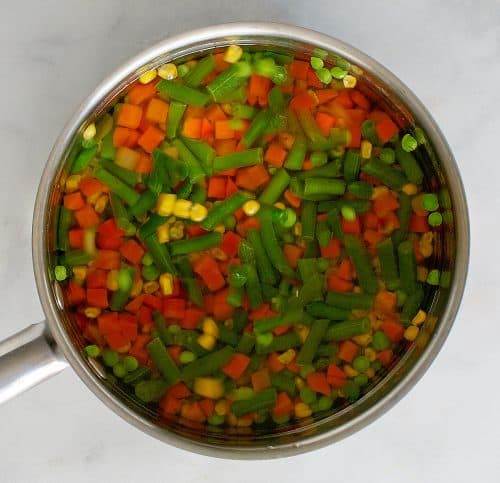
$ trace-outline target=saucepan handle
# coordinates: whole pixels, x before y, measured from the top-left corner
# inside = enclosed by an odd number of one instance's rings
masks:
[[[55,343],[51,337],[45,322],[41,322],[30,326],[8,338],[0,342],[0,405],[63,370],[68,364],[62,355],[58,353]]]

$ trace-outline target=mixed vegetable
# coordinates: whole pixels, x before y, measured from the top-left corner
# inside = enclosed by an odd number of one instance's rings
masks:
[[[435,236],[443,220],[442,200],[433,192],[424,192],[424,175],[417,156],[425,139],[419,130],[405,131],[362,90],[349,64],[341,58],[330,59],[321,51],[306,61],[273,52],[248,52],[235,44],[223,51],[143,73],[110,111],[86,128],[70,156],[58,218],[56,279],[63,287],[67,307],[87,342],[84,352],[107,368],[108,376],[155,409],[163,419],[179,418],[187,424],[246,426],[283,423],[328,411],[357,400],[416,338],[428,315],[423,309],[424,294],[440,283],[441,273],[432,267]]]

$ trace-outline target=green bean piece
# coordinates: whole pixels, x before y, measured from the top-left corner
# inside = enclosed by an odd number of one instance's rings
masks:
[[[335,307],[326,303],[320,302],[311,302],[304,307],[307,313],[316,318],[322,318],[330,320],[339,321],[346,320],[350,314],[350,310],[342,308]]]
[[[270,379],[271,385],[279,391],[286,392],[290,397],[294,397],[297,393],[297,387],[295,383],[295,378],[293,374],[289,371],[285,369],[279,373],[270,373]]]
[[[57,248],[60,250],[65,251],[69,250],[69,238],[68,233],[73,221],[72,211],[63,206],[60,206],[59,210],[57,230]]]
[[[315,258],[303,258],[298,260],[298,269],[301,280],[305,283],[318,274],[317,261]]]
[[[271,180],[267,186],[260,195],[259,200],[262,203],[271,205],[275,203],[280,197],[289,185],[290,179],[289,175],[285,169],[279,169],[273,176]]]
[[[401,288],[408,296],[414,293],[417,289],[417,272],[415,256],[413,244],[409,241],[404,241],[398,245],[398,254],[400,277],[400,284]]]
[[[61,259],[61,264],[71,268],[72,267],[82,265],[86,265],[95,258],[95,256],[87,253],[82,250],[71,250],[65,252]]]
[[[332,235],[339,240],[343,240],[343,233],[340,218],[339,208],[332,208],[328,213],[327,218],[327,222],[332,231]]]
[[[207,192],[204,186],[203,186],[199,184],[195,184],[193,187],[191,195],[191,201],[194,203],[198,203],[202,204],[206,201],[207,197]]]
[[[371,203],[369,200],[355,199],[352,200],[342,199],[335,200],[321,201],[318,204],[318,212],[328,212],[334,209],[340,210],[345,207],[349,208],[353,210],[358,214],[365,213],[369,211],[371,207]]]
[[[373,188],[371,184],[363,181],[356,181],[349,184],[347,188],[350,193],[359,198],[370,200],[372,196],[373,192]]]
[[[125,266],[119,270],[118,275],[118,290],[114,291],[110,303],[110,309],[113,311],[121,311],[126,304],[128,300],[133,286],[133,282],[135,273],[135,269],[131,267]]]
[[[151,372],[150,368],[143,366],[139,366],[138,368],[128,374],[123,378],[123,382],[127,384],[134,385],[150,377]]]
[[[101,147],[99,151],[99,154],[102,158],[110,160],[114,160],[116,155],[116,149],[113,143],[113,132],[110,132],[104,136],[101,142]]]
[[[212,54],[208,54],[208,55],[199,60],[195,66],[187,73],[183,79],[184,83],[189,87],[196,88],[200,86],[205,78],[215,69],[216,65],[215,59]]]
[[[312,324],[308,335],[302,346],[296,360],[297,364],[302,365],[311,364],[315,356],[321,341],[324,336],[329,325],[329,320],[325,319],[319,319]]]
[[[316,354],[319,357],[327,357],[331,359],[332,358],[337,354],[338,350],[338,346],[335,344],[323,344],[318,347]]]
[[[173,146],[176,147],[179,153],[179,157],[186,163],[188,170],[188,175],[190,180],[193,184],[204,178],[206,174],[201,165],[199,161],[183,142],[183,141],[177,138],[172,141]]]
[[[253,199],[253,195],[246,192],[239,191],[219,203],[214,205],[209,211],[207,217],[201,222],[201,226],[204,230],[209,231],[213,230],[218,224],[223,222],[223,220],[236,211],[247,201]]]
[[[147,403],[152,402],[159,401],[169,386],[167,382],[161,379],[157,379],[153,380],[144,380],[139,382],[135,387],[135,395],[142,401]]]
[[[279,88],[275,86],[270,91],[268,94],[268,101],[269,107],[273,112],[278,113],[282,112],[285,108],[287,102],[283,93]]]
[[[180,377],[180,372],[177,366],[168,353],[162,341],[158,337],[151,340],[146,347],[149,354],[156,366],[167,383],[171,385],[177,382]]]
[[[231,169],[251,166],[263,163],[263,152],[262,148],[255,148],[220,156],[215,157],[213,164],[213,168],[215,173]]]
[[[153,164],[151,172],[147,176],[145,180],[145,184],[149,190],[158,196],[162,190],[164,184],[169,184],[169,182],[164,163],[163,158],[164,153],[157,149],[154,149],[152,155],[152,162]]]
[[[402,309],[400,320],[403,325],[406,326],[410,325],[411,322],[420,309],[424,298],[424,291],[421,284],[417,284],[415,291],[407,296]]]
[[[207,90],[210,94],[215,102],[222,102],[229,92],[234,91],[247,82],[247,78],[251,75],[252,71],[250,66],[247,62],[241,61],[236,63],[221,73],[207,85]]]
[[[188,180],[187,180],[183,182],[183,184],[177,189],[176,194],[177,198],[182,199],[189,199],[191,193],[193,188],[193,184]]]
[[[140,194],[126,184],[122,181],[113,175],[108,171],[100,167],[97,167],[94,172],[94,176],[100,181],[108,187],[112,193],[114,193],[122,199],[126,203],[130,206],[134,205],[140,199]]]
[[[323,166],[327,163],[328,159],[328,155],[326,152],[320,151],[319,152],[315,152],[311,153],[310,157],[310,161],[311,165],[315,167],[319,167]]]
[[[250,354],[255,344],[255,336],[250,333],[246,332],[240,338],[237,345],[236,346],[236,352],[246,354],[246,355]]]
[[[326,296],[326,303],[334,307],[342,309],[351,310],[355,309],[364,310],[370,310],[373,304],[374,298],[371,294],[357,293],[346,293],[333,291],[329,291]]]
[[[316,237],[318,242],[321,247],[327,247],[330,243],[332,238],[332,234],[330,230],[327,222],[319,222],[317,223],[316,232]]]
[[[284,165],[285,168],[291,170],[298,171],[302,170],[303,164],[306,156],[307,148],[307,144],[305,140],[302,136],[297,136],[295,139],[293,144],[287,155]]]
[[[183,138],[183,142],[187,147],[196,157],[200,162],[205,172],[210,176],[213,172],[213,162],[215,158],[216,154],[215,150],[211,146],[204,142],[196,139]]]
[[[237,333],[241,333],[246,326],[247,326],[249,321],[247,312],[245,310],[241,309],[237,309],[233,314],[232,318],[233,324],[232,322],[233,331],[234,329]]]
[[[308,178],[336,178],[339,174],[339,165],[335,162],[331,162],[321,166],[317,167],[309,170],[300,172],[296,175],[299,180],[305,180]]]
[[[176,262],[177,267],[184,287],[186,288],[188,294],[188,298],[196,305],[203,308],[203,298],[201,290],[193,272],[191,264],[187,258],[188,257],[180,257]]]
[[[262,136],[274,117],[274,113],[268,109],[264,109],[259,112],[254,118],[248,129],[242,137],[241,141],[243,145],[247,148],[249,148]]]
[[[293,332],[286,333],[287,334],[273,338],[271,343],[267,345],[260,345],[257,340],[256,353],[260,355],[264,354],[268,354],[277,351],[283,351],[287,350],[291,348],[299,347],[302,343],[300,338],[297,333]]]
[[[345,156],[343,167],[343,171],[345,182],[349,184],[357,180],[359,175],[361,163],[359,151],[349,150]]]
[[[366,293],[375,294],[378,290],[378,282],[372,266],[369,255],[366,248],[360,239],[350,235],[344,235],[344,244],[347,252],[352,261],[357,274],[358,281],[361,287]]]
[[[131,216],[121,200],[116,194],[110,192],[110,203],[113,215],[115,219],[117,226],[125,232],[127,236],[132,236],[136,234],[137,229],[133,222],[130,220]]]
[[[307,196],[322,195],[339,196],[344,194],[346,185],[343,181],[337,179],[325,178],[306,178],[304,186],[304,195]]]
[[[229,360],[234,352],[234,348],[227,346],[221,349],[203,356],[185,366],[182,371],[181,376],[184,381],[191,381],[197,377],[208,376],[213,374],[220,370]]]
[[[377,244],[377,253],[380,261],[382,277],[387,288],[392,291],[398,289],[400,284],[397,263],[395,255],[394,246],[392,240],[389,238]]]
[[[138,201],[133,205],[129,209],[129,214],[134,217],[138,218],[145,214],[154,207],[158,198],[158,195],[148,190],[142,193]]]
[[[173,337],[172,333],[168,330],[165,319],[159,311],[154,311],[152,315],[155,325],[155,327],[159,337],[165,346],[173,344]]]
[[[371,142],[375,146],[380,146],[381,142],[378,137],[374,121],[370,119],[366,119],[361,125],[361,134],[363,138]]]
[[[162,96],[175,101],[198,107],[203,107],[210,101],[210,95],[173,80],[164,79],[158,83],[157,88]]]
[[[395,153],[396,159],[400,165],[408,180],[409,181],[418,185],[422,183],[424,175],[422,170],[419,165],[414,155],[410,152],[405,151],[402,147],[400,143],[398,143],[395,149]]]
[[[317,219],[316,221],[317,209],[317,203],[311,201],[305,200],[302,205],[301,221],[302,223],[302,238],[307,241],[311,241],[315,238]]]
[[[391,166],[376,158],[373,158],[361,167],[361,170],[367,174],[374,177],[392,189],[396,190],[400,190],[408,181],[404,173],[401,171]]]
[[[218,340],[223,343],[229,345],[233,347],[237,346],[240,339],[239,335],[234,331],[229,329],[222,325],[220,326],[219,327],[219,333]]]
[[[233,307],[241,307],[243,301],[245,290],[243,287],[240,287],[230,286],[227,295],[226,300],[227,304]]]
[[[99,165],[117,178],[125,183],[131,187],[133,187],[138,183],[139,179],[139,174],[134,171],[124,168],[118,165],[114,162],[106,159],[102,159],[99,161]]]
[[[228,92],[219,98],[219,103],[226,103],[241,102],[245,102],[247,98],[247,90],[245,85],[242,85]]]
[[[348,339],[357,335],[361,335],[370,332],[371,328],[371,323],[369,318],[365,317],[360,319],[343,321],[335,324],[328,328],[325,334],[324,339],[328,341],[340,341]]]
[[[187,107],[186,103],[171,101],[168,113],[167,126],[166,132],[167,138],[172,139],[176,137],[179,126],[185,111]]]
[[[257,109],[248,105],[236,103],[232,105],[231,109],[231,113],[234,118],[241,119],[253,119],[258,111]]]
[[[254,321],[254,332],[257,334],[261,334],[265,333],[270,332],[278,327],[286,325],[290,325],[298,323],[302,323],[306,316],[301,308],[297,308],[289,308],[281,314],[274,316],[258,319]]]
[[[256,258],[254,248],[248,240],[242,240],[240,243],[238,253],[247,274],[246,289],[250,306],[253,309],[259,307],[263,302],[261,285],[259,280],[255,263]]]
[[[151,236],[156,234],[157,229],[167,221],[167,217],[163,217],[155,213],[149,217],[148,221],[139,228],[138,233],[139,238],[143,241],[147,238]]]
[[[257,393],[251,398],[233,402],[231,406],[231,411],[236,417],[240,417],[248,413],[270,408],[276,404],[277,392],[275,388],[269,388]]]
[[[398,218],[400,223],[400,227],[392,233],[392,238],[393,242],[396,247],[403,241],[405,240],[408,232],[409,220],[412,212],[412,208],[411,203],[412,197],[403,192],[399,193],[399,199]]]
[[[212,233],[189,239],[178,240],[170,243],[168,245],[170,253],[173,257],[181,255],[185,255],[190,253],[209,249],[218,246],[222,241],[222,234],[218,232],[212,232]]]
[[[95,145],[81,150],[71,166],[70,174],[75,174],[79,173],[85,169],[91,162],[94,158],[96,154],[98,149],[98,145]]]
[[[254,250],[257,269],[261,282],[267,284],[274,285],[279,281],[275,270],[266,252],[263,241],[259,232],[255,229],[250,229],[247,234],[247,238]]]
[[[302,308],[310,302],[322,299],[322,294],[324,282],[324,277],[318,274],[314,274],[308,282],[301,287],[298,294],[296,298],[291,298],[290,303],[294,305]]]
[[[143,241],[154,260],[156,266],[160,269],[162,273],[168,272],[174,274],[178,273],[177,272],[172,262],[168,251],[165,245],[161,244],[158,239],[156,233],[154,233],[144,238],[143,237]]]

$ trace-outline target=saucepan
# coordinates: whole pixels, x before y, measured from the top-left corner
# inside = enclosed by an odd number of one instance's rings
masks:
[[[464,289],[468,267],[469,241],[468,215],[464,191],[457,166],[445,138],[427,110],[412,92],[388,70],[371,58],[352,47],[329,36],[306,29],[282,24],[253,22],[217,25],[168,38],[136,56],[107,78],[82,104],[60,134],[52,150],[41,179],[34,210],[32,248],[36,282],[46,321],[31,326],[0,343],[0,402],[5,401],[61,371],[69,365],[98,398],[126,421],[159,440],[190,451],[219,457],[247,459],[289,456],[324,446],[352,434],[382,415],[409,391],[429,367],[442,346],[454,322]],[[205,52],[224,48],[234,43],[254,49],[270,49],[292,53],[300,58],[310,56],[317,47],[347,60],[359,83],[395,117],[423,130],[426,136],[423,166],[426,176],[447,200],[449,211],[446,226],[440,233],[438,260],[442,270],[448,274],[447,283],[437,289],[425,303],[429,316],[417,339],[389,372],[357,402],[330,414],[285,427],[257,432],[244,428],[214,432],[194,430],[180,424],[160,420],[156,414],[136,401],[106,377],[105,373],[83,352],[84,341],[65,311],[59,287],[52,277],[55,218],[56,207],[61,197],[66,173],[65,161],[78,134],[111,105],[122,92],[144,72],[175,59],[194,57]]]

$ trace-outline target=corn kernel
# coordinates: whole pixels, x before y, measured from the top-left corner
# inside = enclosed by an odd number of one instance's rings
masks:
[[[347,364],[343,366],[343,369],[347,376],[352,378],[357,376],[360,373],[351,366]]]
[[[434,234],[430,231],[423,234],[419,241],[419,250],[425,258],[427,258],[431,256],[433,252],[433,240]]]
[[[356,286],[353,288],[353,292],[356,293],[361,293],[362,291],[360,287],[358,286]]]
[[[253,216],[258,212],[260,208],[260,204],[258,201],[254,200],[249,200],[244,203],[242,208],[244,212],[247,216]]]
[[[223,224],[219,224],[215,226],[213,230],[214,231],[222,234],[225,233],[226,228],[225,227]]]
[[[372,151],[372,144],[371,142],[366,140],[362,140],[361,142],[360,149],[360,154],[363,159],[368,159],[371,157]]]
[[[427,315],[425,311],[421,310],[419,310],[411,322],[413,325],[418,326],[422,324],[426,319]]]
[[[313,413],[312,412],[311,408],[306,404],[302,402],[300,402],[295,405],[294,409],[295,415],[298,418],[304,418],[309,416]]]
[[[207,334],[201,334],[197,339],[198,344],[205,349],[209,351],[213,349],[214,348],[216,343],[216,339],[212,336]]]
[[[178,77],[178,72],[177,67],[175,64],[171,63],[167,63],[159,67],[157,72],[159,76],[163,79],[170,80],[174,79]]]
[[[345,75],[343,79],[342,79],[344,87],[347,88],[353,88],[356,86],[357,82],[357,78],[349,74],[346,75]]]
[[[221,105],[221,109],[222,109],[224,113],[231,116],[232,114],[232,105],[229,103],[222,103]]]
[[[160,243],[166,243],[170,241],[169,226],[168,222],[164,224],[157,228],[157,236]]]
[[[404,338],[409,341],[414,341],[418,335],[419,331],[418,327],[414,325],[409,325],[411,326],[407,327],[404,333]]]
[[[177,199],[174,204],[173,209],[173,215],[177,217],[185,219],[190,218],[190,214],[192,206],[192,202],[188,200],[182,199]]]
[[[106,288],[111,291],[115,291],[118,290],[118,270],[112,270],[108,272],[107,277],[106,284]]]
[[[96,127],[94,123],[90,123],[83,132],[82,136],[84,140],[89,141],[96,135]]]
[[[224,261],[228,259],[228,257],[226,253],[220,248],[219,247],[215,247],[210,250],[211,255],[215,257],[217,260]]]
[[[97,307],[87,307],[86,309],[85,307],[84,314],[85,316],[91,319],[94,319],[98,317],[101,313],[101,309]]]
[[[178,149],[174,146],[168,146],[163,149],[163,152],[173,158],[177,160],[179,157]]]
[[[72,268],[73,275],[77,282],[82,282],[86,279],[87,273],[87,267],[83,266],[76,266]]]
[[[419,216],[427,216],[428,212],[422,206],[422,194],[420,194],[411,199],[411,203],[413,211]]]
[[[288,349],[288,350],[284,352],[279,356],[278,355],[278,359],[281,363],[286,365],[293,361],[296,355],[296,351],[292,349]]]
[[[158,198],[156,206],[156,210],[159,216],[170,216],[173,212],[174,208],[177,198],[175,194],[161,193]]]
[[[237,417],[232,413],[229,413],[227,416],[226,420],[229,426],[236,426],[238,421]]]
[[[70,175],[67,179],[65,183],[65,191],[66,193],[70,193],[76,191],[78,188],[81,180],[81,176],[79,175]]]
[[[389,193],[389,189],[385,186],[377,186],[373,188],[373,190],[371,199],[373,200],[377,198],[385,195]]]
[[[242,417],[237,420],[237,427],[247,427],[251,426],[253,422],[253,418],[251,417]]]
[[[365,310],[359,309],[353,309],[351,312],[352,317],[356,319],[359,319],[368,316],[369,312]]]
[[[142,74],[139,78],[139,82],[142,84],[147,84],[155,79],[157,75],[157,73],[156,69],[152,69]]]
[[[368,346],[371,342],[372,338],[371,334],[363,334],[356,336],[352,337],[353,341],[357,344],[364,347]]]
[[[202,329],[203,333],[212,336],[212,337],[217,338],[219,334],[219,330],[217,325],[213,318],[207,317],[203,319],[202,325]]]
[[[293,228],[293,234],[296,236],[301,236],[302,234],[302,225],[300,222],[296,222]]]
[[[295,326],[295,330],[302,342],[304,342],[307,338],[309,334],[310,328],[307,326],[300,324],[296,324]]]
[[[377,353],[373,348],[369,347],[368,347],[364,349],[364,354],[368,359],[371,362],[375,361],[377,357]]]
[[[411,196],[415,195],[418,191],[418,187],[413,183],[407,183],[402,187],[402,191],[409,196]]]
[[[375,375],[375,370],[371,367],[369,367],[365,372],[366,376],[369,378],[373,378]]]
[[[232,330],[234,325],[233,319],[229,318],[224,321],[223,325],[231,330]]]
[[[138,280],[134,280],[134,281],[130,295],[132,297],[136,297],[141,294],[143,285],[143,280],[141,279],[136,279]]]
[[[417,266],[417,280],[421,282],[425,282],[427,280],[428,270],[426,267],[422,266]]]
[[[206,217],[208,213],[208,212],[207,208],[203,205],[199,203],[196,203],[192,206],[189,218],[194,222],[199,222],[203,221]]]
[[[108,201],[108,196],[103,194],[97,200],[94,207],[96,213],[101,214],[103,213],[107,205]]]
[[[160,275],[159,280],[159,284],[162,292],[164,296],[172,295],[173,291],[173,275],[170,273],[164,273]]]
[[[286,209],[286,205],[284,203],[280,202],[275,202],[273,206],[281,210],[285,210]]]
[[[296,388],[300,390],[305,387],[305,383],[303,379],[300,377],[296,377],[294,381],[295,381]]]
[[[229,408],[228,403],[225,399],[221,399],[215,404],[215,408],[214,409],[216,414],[222,416],[226,415],[228,412]]]
[[[101,191],[98,191],[87,197],[87,202],[92,205],[95,205],[97,201],[100,197],[102,193]]]
[[[200,396],[209,398],[214,399],[218,399],[224,395],[224,386],[221,379],[212,377],[197,377],[194,381],[193,387],[193,391]]]
[[[121,353],[121,354],[128,353],[131,347],[131,343],[128,343],[123,346],[117,349],[116,348],[116,352]]]
[[[222,59],[226,62],[234,64],[235,63],[239,61],[243,54],[243,51],[241,47],[237,45],[230,45],[226,50]]]
[[[143,284],[143,292],[147,294],[151,294],[156,292],[159,288],[159,286],[158,282],[154,281],[150,281]]]
[[[180,221],[176,221],[173,225],[170,226],[169,231],[169,235],[171,240],[179,240],[183,238],[184,236],[184,223]]]

